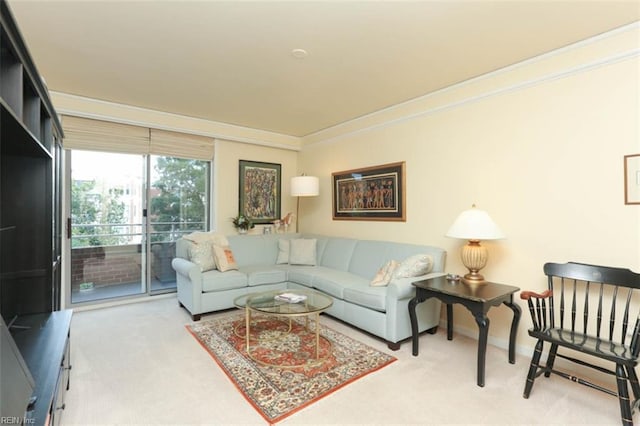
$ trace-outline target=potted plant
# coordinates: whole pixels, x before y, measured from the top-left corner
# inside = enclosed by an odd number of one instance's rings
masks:
[[[253,223],[250,219],[239,213],[236,217],[232,218],[232,222],[237,231],[241,234],[245,234],[249,229],[253,229],[255,225]]]

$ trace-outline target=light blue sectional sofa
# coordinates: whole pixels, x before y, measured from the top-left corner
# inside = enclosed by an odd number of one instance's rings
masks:
[[[188,260],[192,242],[185,239],[178,240],[172,266],[177,273],[178,301],[191,314],[194,321],[199,320],[202,314],[234,307],[234,299],[247,293],[279,289],[312,288],[332,296],[335,302],[326,313],[385,340],[391,350],[398,350],[401,341],[412,336],[407,302],[415,295],[415,290],[411,283],[424,278],[443,275],[446,253],[443,249],[437,247],[390,242],[295,234],[273,234],[269,235],[241,235],[228,237],[229,246],[232,251],[239,269],[223,272],[213,270],[202,272],[200,267]],[[418,277],[392,279],[388,286],[370,286],[371,282],[379,269],[389,260],[401,261],[415,254],[427,254],[432,257],[433,265],[430,273]],[[301,239],[316,239],[316,266],[277,264],[280,239]],[[440,318],[440,302],[432,298],[416,307],[420,331],[436,331]]]

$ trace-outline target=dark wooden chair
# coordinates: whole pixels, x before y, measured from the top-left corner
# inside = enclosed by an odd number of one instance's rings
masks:
[[[525,385],[523,398],[528,398],[536,378],[543,374],[548,377],[553,373],[570,380],[618,397],[623,425],[632,425],[632,407],[636,409],[640,399],[640,387],[635,370],[640,349],[640,275],[627,269],[582,264],[570,262],[565,264],[548,263],[544,265],[544,272],[548,279],[548,289],[541,294],[525,291],[521,292],[520,299],[527,300],[534,327],[529,330],[529,335],[537,340]],[[557,357],[616,377],[617,392],[578,377],[574,373],[561,371],[553,368]],[[546,365],[541,365],[540,361],[545,341],[550,344]],[[610,362],[615,363],[615,371],[602,366]],[[629,396],[629,384],[635,397],[632,405]]]

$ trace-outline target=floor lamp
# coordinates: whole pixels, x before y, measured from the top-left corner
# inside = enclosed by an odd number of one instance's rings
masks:
[[[300,197],[319,196],[319,181],[318,177],[302,175],[291,178],[291,196],[297,197],[296,218],[296,223],[295,232],[298,233],[298,217],[299,213]]]

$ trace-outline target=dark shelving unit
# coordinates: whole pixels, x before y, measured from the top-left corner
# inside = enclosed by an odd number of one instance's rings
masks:
[[[16,405],[19,399],[6,396],[6,386],[0,398],[0,418],[4,416],[3,412],[24,412],[23,422],[30,424],[56,424],[60,418],[60,411],[64,406],[64,391],[68,384],[70,311],[59,311],[61,304],[60,296],[61,222],[60,210],[61,194],[60,182],[62,145],[62,129],[46,88],[34,64],[6,1],[0,0],[0,313],[17,348],[18,365],[26,365],[34,383],[31,403],[25,402],[24,410]],[[0,381],[10,380],[7,373],[0,371]],[[16,351],[4,351],[8,356]]]

